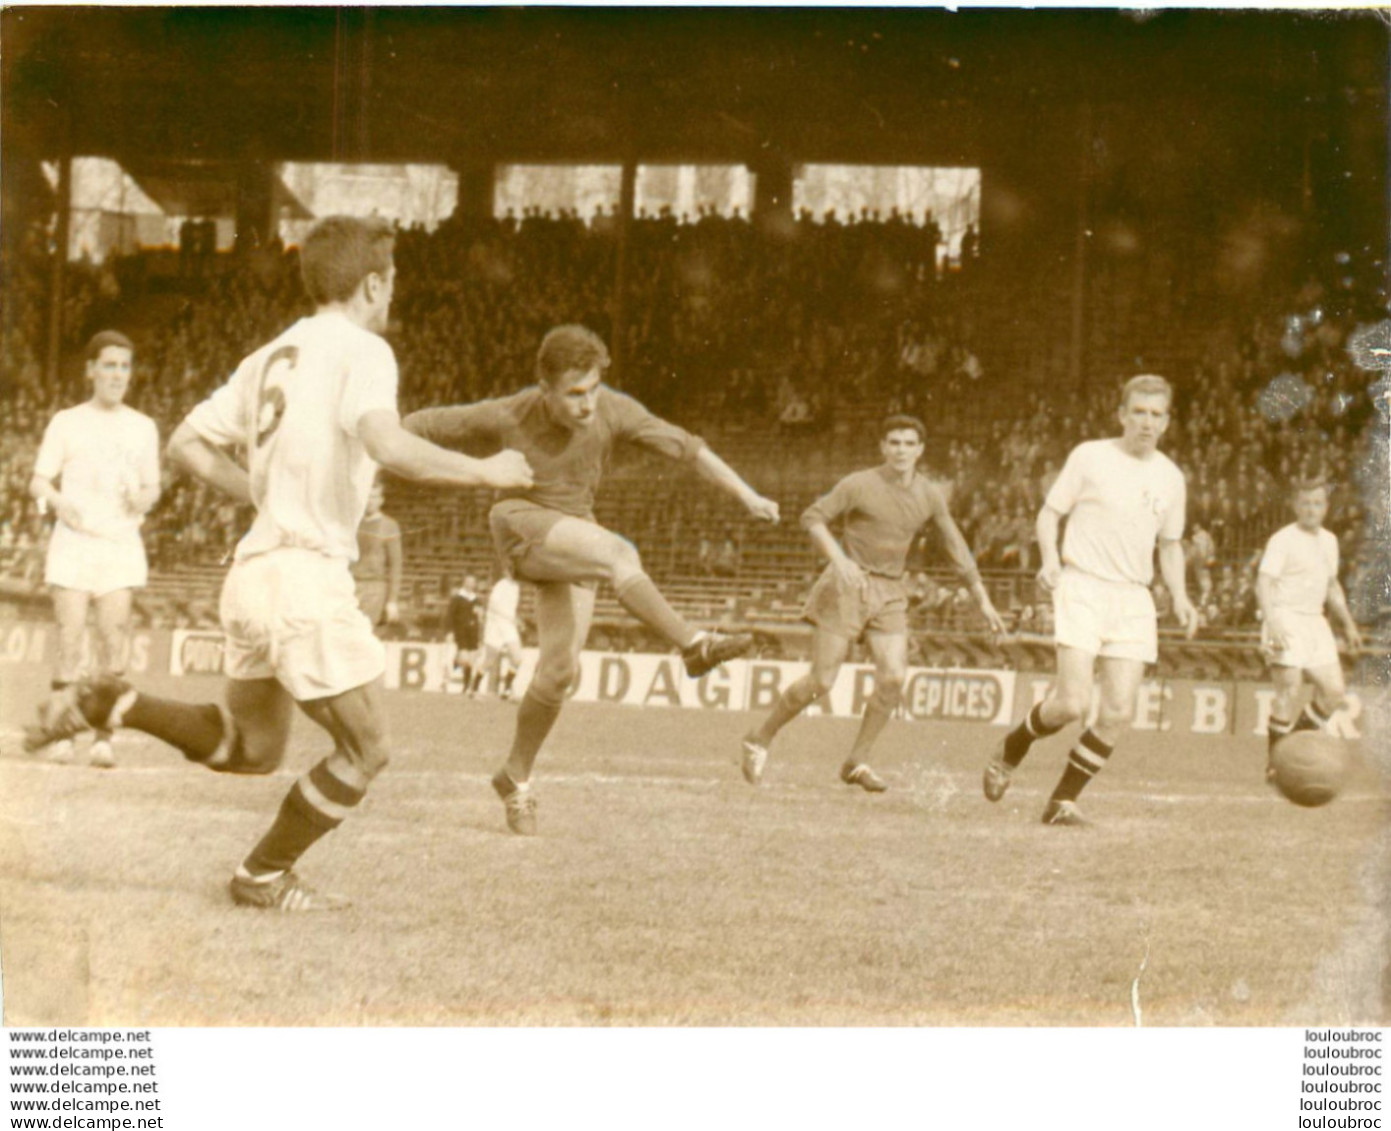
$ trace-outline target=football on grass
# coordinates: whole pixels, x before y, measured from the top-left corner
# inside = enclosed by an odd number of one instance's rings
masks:
[[[1314,807],[1326,804],[1338,794],[1347,775],[1349,764],[1347,744],[1338,738],[1311,731],[1302,731],[1290,734],[1276,742],[1271,757],[1274,770],[1274,784],[1287,799],[1300,806]]]

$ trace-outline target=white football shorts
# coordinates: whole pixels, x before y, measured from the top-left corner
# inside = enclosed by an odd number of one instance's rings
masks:
[[[48,585],[86,592],[97,598],[112,592],[145,587],[149,571],[145,551],[139,535],[115,540],[78,532],[59,522],[53,529],[46,556],[45,581]]]
[[[1306,670],[1339,665],[1340,661],[1335,637],[1327,618],[1320,614],[1299,613],[1283,610],[1279,615],[1290,645],[1282,651],[1275,651],[1271,646],[1271,632],[1268,624],[1262,624],[1262,649],[1272,666],[1290,667]]]
[[[225,636],[224,671],[229,678],[243,680],[274,678],[299,702],[337,695],[372,682],[385,672],[385,650],[358,603],[347,561],[306,550],[281,548],[233,564],[223,587],[219,611]]]
[[[1059,584],[1053,594],[1055,621],[1055,642],[1095,655],[1129,659],[1151,664],[1157,660],[1157,614],[1149,588],[1138,584],[1104,580],[1070,567],[1064,567]]]
[[[510,647],[521,648],[521,642],[519,632],[515,622],[492,617],[485,620],[483,645],[498,652]]]

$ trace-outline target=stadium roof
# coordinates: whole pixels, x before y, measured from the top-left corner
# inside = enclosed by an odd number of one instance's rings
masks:
[[[1385,100],[1387,28],[1375,15],[1244,11],[925,11],[889,9],[79,8],[20,5],[3,10],[3,128],[7,146],[47,158],[61,151],[135,159],[496,160],[616,158],[629,155],[751,160],[769,149],[804,159],[888,160],[928,144],[944,156],[969,155],[992,117],[1030,103],[1064,107],[1085,101],[1129,108],[1142,115],[1166,101],[1210,110],[1256,98],[1302,108]]]

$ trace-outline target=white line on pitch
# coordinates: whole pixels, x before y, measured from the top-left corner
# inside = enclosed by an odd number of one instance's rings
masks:
[[[704,792],[714,791],[737,780],[735,776],[715,778],[589,772],[571,773],[545,773],[538,779],[541,786],[607,785],[676,788]],[[1159,804],[1268,804],[1275,795],[1258,789],[1250,792],[1158,793],[1123,788],[1107,790],[1109,797]],[[382,782],[433,781],[485,785],[490,781],[491,773],[459,770],[390,769]],[[0,759],[0,774],[10,769],[26,773],[95,772],[79,762],[59,764],[37,758],[30,760]],[[187,775],[194,768],[181,762],[165,766],[124,766],[98,773],[103,780],[123,776],[156,777]],[[823,793],[831,786],[790,782],[747,792],[749,799],[791,793]],[[1382,802],[1387,799],[1377,793],[1353,792],[1339,798],[1342,803]],[[264,778],[291,780],[299,775],[301,769],[283,768]],[[891,790],[889,796],[911,797],[921,791],[909,784]],[[955,776],[949,770],[939,770],[949,780]],[[1021,793],[1021,798],[1033,799],[1028,793]]]

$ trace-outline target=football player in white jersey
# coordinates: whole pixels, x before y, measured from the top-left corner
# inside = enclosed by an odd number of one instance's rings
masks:
[[[1361,637],[1338,578],[1340,549],[1336,537],[1322,525],[1329,506],[1328,486],[1320,480],[1297,484],[1292,498],[1296,521],[1276,532],[1267,543],[1256,578],[1256,595],[1262,618],[1262,651],[1269,664],[1275,696],[1267,729],[1269,747],[1291,731],[1324,729],[1331,715],[1345,703],[1346,689],[1337,644],[1325,610],[1332,612],[1353,655],[1361,650]],[[1302,681],[1306,674],[1314,688],[1312,699],[1295,718]]]
[[[1190,639],[1197,630],[1198,614],[1187,596],[1183,539],[1187,488],[1181,471],[1156,446],[1168,425],[1173,390],[1163,377],[1144,375],[1132,378],[1124,387],[1119,414],[1122,436],[1078,444],[1049,491],[1036,523],[1042,564],[1037,579],[1053,596],[1058,669],[1047,695],[1005,739],[984,770],[983,789],[988,801],[999,801],[1034,740],[1053,734],[1088,715],[1095,676],[1099,698],[1096,717],[1070,752],[1068,764],[1043,813],[1044,824],[1069,826],[1086,824],[1075,802],[1081,791],[1102,767],[1131,722],[1145,666],[1157,660],[1157,617],[1150,590],[1156,545],[1162,577],[1172,596],[1174,614]],[[1065,515],[1068,523],[1059,555],[1059,529]]]
[[[499,573],[487,599],[483,636],[484,660],[477,677],[479,684],[474,690],[479,690],[487,672],[494,671],[494,684],[500,698],[507,700],[512,697],[512,685],[523,658],[519,624],[520,586],[510,573],[504,570]]]
[[[188,704],[150,697],[118,679],[83,680],[48,700],[25,743],[33,748],[90,726],[133,727],[178,747],[189,760],[219,772],[264,775],[280,765],[296,705],[332,737],[334,750],[294,782],[270,828],[237,869],[229,885],[234,902],[256,908],[284,911],[334,910],[348,901],[314,892],[292,870],[302,853],[352,813],[388,757],[381,699],[384,649],[358,605],[349,568],[357,552],[357,532],[379,464],[404,478],[446,485],[525,489],[533,480],[524,456],[509,450],[482,460],[447,451],[403,430],[396,410],[397,366],[391,347],[383,340],[394,286],[393,230],[382,220],[331,216],[314,227],[300,252],[304,283],[318,309],[243,361],[228,383],[192,411],[170,439],[169,457],[187,471],[257,510],[252,527],[239,544],[220,599],[225,643],[226,706]],[[227,453],[234,446],[246,452],[246,469]]]
[[[122,675],[127,654],[133,590],[147,584],[147,562],[140,531],[143,518],[160,496],[159,436],[154,420],[124,404],[132,374],[134,346],[124,334],[109,330],[94,335],[86,349],[86,376],[93,389],[89,401],[56,413],[45,431],[30,484],[31,495],[57,516],[46,556],[45,579],[50,588],[58,631],[57,661],[51,687],[59,691],[80,677],[82,666],[82,637],[90,607],[95,617],[95,665],[98,672]],[[89,753],[92,765],[107,768],[116,765],[109,732],[98,731]],[[72,759],[72,740],[57,743],[51,755],[60,762]]]

